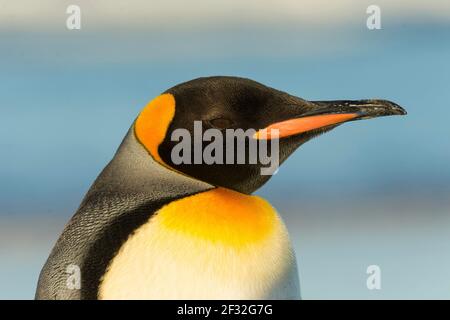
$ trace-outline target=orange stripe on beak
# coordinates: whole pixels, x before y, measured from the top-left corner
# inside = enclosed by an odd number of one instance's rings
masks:
[[[279,131],[275,138],[281,138],[286,137],[316,129],[345,122],[349,120],[353,119],[359,116],[358,114],[354,113],[345,113],[343,114],[331,114],[317,115],[300,118],[291,119],[284,121],[272,124],[267,127],[256,132],[254,136],[255,139],[271,139],[271,129],[275,129]]]

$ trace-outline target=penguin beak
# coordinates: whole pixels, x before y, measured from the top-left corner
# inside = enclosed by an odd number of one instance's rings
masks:
[[[390,101],[384,100],[338,100],[334,101],[310,101],[314,106],[313,110],[307,112],[298,117],[271,124],[267,127],[255,132],[254,139],[267,139],[288,137],[313,130],[320,129],[341,124],[345,122],[372,118],[384,116],[397,115],[406,115],[407,113],[402,107]],[[271,135],[272,132],[278,132],[278,134]],[[275,129],[279,131],[271,131]]]

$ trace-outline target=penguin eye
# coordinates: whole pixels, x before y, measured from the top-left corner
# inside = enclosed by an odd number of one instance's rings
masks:
[[[210,124],[214,127],[218,129],[222,129],[229,128],[233,126],[233,121],[230,120],[225,118],[217,118],[215,119],[209,120]]]

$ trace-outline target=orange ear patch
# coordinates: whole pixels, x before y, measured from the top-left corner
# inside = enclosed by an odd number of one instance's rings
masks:
[[[135,133],[137,138],[144,146],[154,159],[160,163],[164,164],[158,152],[158,148],[165,138],[169,126],[175,114],[175,99],[173,95],[166,93],[168,94],[163,94],[157,97],[147,104],[138,117],[135,123]]]

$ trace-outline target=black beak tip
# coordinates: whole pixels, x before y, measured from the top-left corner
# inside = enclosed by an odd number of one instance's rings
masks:
[[[385,100],[386,105],[388,106],[388,110],[393,113],[391,114],[393,115],[407,115],[407,111],[402,107],[399,105],[393,102]]]
[[[360,107],[360,111],[363,117],[376,117],[396,115],[405,115],[408,113],[404,108],[393,102],[388,100],[374,99],[370,100],[363,100]]]

